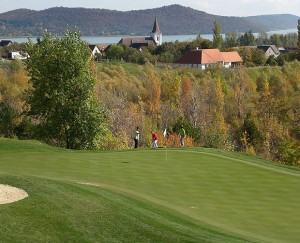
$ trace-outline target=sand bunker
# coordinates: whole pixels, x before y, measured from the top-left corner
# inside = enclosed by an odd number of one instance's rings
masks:
[[[7,185],[0,184],[0,204],[5,204],[14,202],[25,198],[29,196],[28,195],[24,190],[14,187]]]

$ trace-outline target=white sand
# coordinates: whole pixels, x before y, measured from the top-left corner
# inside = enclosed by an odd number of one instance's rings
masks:
[[[25,198],[29,196],[28,195],[24,190],[14,187],[7,185],[0,184],[0,204],[5,204],[15,202]]]

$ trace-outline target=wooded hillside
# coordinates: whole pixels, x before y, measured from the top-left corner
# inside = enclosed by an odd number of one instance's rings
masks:
[[[0,14],[0,36],[41,36],[45,29],[54,34],[63,34],[67,26],[72,27],[77,26],[84,36],[121,35],[147,35],[151,32],[155,16],[158,17],[160,28],[164,35],[201,34],[207,34],[212,33],[213,25],[214,21],[218,21],[222,27],[222,32],[244,32],[248,31],[257,32],[284,29],[296,28],[298,17],[293,15],[273,15],[246,17],[230,17],[214,15],[179,5],[172,5],[153,9],[130,11],[119,11],[103,9],[68,8],[60,7],[45,9],[47,10],[36,11],[25,9],[20,9]]]
[[[186,143],[189,147],[193,145],[240,151],[252,154],[258,154],[266,158],[273,159],[290,164],[299,165],[300,155],[300,131],[299,127],[300,117],[300,62],[295,62],[286,63],[283,67],[270,67],[251,69],[244,68],[228,70],[217,68],[205,71],[186,69],[159,68],[151,65],[115,64],[97,64],[94,68],[96,80],[95,94],[101,108],[106,110],[109,120],[108,126],[110,135],[102,136],[98,149],[113,149],[128,148],[132,146],[132,133],[135,126],[140,126],[141,140],[141,146],[149,146],[151,139],[151,131],[158,131],[160,146],[164,142],[162,133],[166,126],[168,130],[167,146],[179,146],[179,141],[177,133],[180,125],[184,125],[188,136]],[[39,134],[34,125],[24,115],[24,102],[26,98],[24,91],[28,87],[26,75],[22,67],[13,62],[0,64],[0,136],[39,139]]]

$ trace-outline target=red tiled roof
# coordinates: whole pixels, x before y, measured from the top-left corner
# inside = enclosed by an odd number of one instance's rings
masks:
[[[209,64],[221,62],[241,62],[242,60],[238,53],[239,52],[233,51],[235,52],[221,52],[217,49],[202,49],[198,50],[192,50],[188,51],[176,61],[176,63],[185,64]]]
[[[242,62],[242,59],[237,51],[234,51],[230,52],[222,52],[222,56],[223,56],[225,62]]]
[[[218,49],[202,49],[202,58],[201,63],[204,64],[208,64],[212,63],[223,62],[224,60],[224,59],[221,53]]]
[[[176,63],[187,64],[207,64],[221,62],[223,61],[223,57],[221,53],[218,49],[202,49],[200,50],[192,50],[188,51],[181,57],[176,61]]]

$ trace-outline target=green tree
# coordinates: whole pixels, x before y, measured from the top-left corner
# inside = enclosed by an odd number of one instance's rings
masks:
[[[260,49],[254,49],[252,52],[252,61],[255,65],[262,66],[260,65],[265,65],[266,61],[266,57],[264,51],[263,51]]]
[[[227,32],[225,35],[224,46],[228,48],[230,47],[234,47],[238,46],[238,33],[236,32]]]
[[[283,46],[283,44],[284,36],[282,35],[276,34],[274,34],[270,36],[270,42],[274,45],[278,46],[279,47]]]
[[[270,65],[271,66],[276,66],[277,65],[277,61],[274,55],[273,55],[269,56],[269,57],[266,62],[266,64]]]
[[[244,47],[246,48],[241,48],[239,51],[240,56],[242,57],[243,63],[244,65],[249,66],[253,66],[252,56],[253,54],[252,50],[250,48]]]
[[[256,120],[251,112],[247,113],[247,114],[242,127],[242,132],[244,132],[247,138],[247,142],[253,146],[262,146],[263,139],[261,134],[258,128]]]
[[[114,60],[121,60],[121,59],[123,56],[125,52],[123,46],[119,45],[113,45],[107,50],[106,54],[107,58]]]
[[[247,31],[249,32],[246,32],[242,35],[239,37],[239,42],[240,46],[252,46],[256,45],[255,40],[256,40],[255,37],[251,31]]]
[[[265,45],[270,43],[268,35],[268,33],[264,32],[260,32],[258,35],[257,39],[256,40],[257,45]]]
[[[7,105],[3,102],[0,102],[0,136],[11,138],[14,136],[15,132],[15,127],[14,120],[19,116],[18,112],[14,108]]]
[[[213,47],[216,48],[220,49],[222,47],[223,39],[221,33],[221,28],[220,24],[216,21],[214,21],[213,36]]]
[[[63,37],[54,37],[46,31],[38,44],[34,44],[30,41],[27,45],[27,51],[30,57],[26,62],[26,69],[29,75],[32,87],[29,91],[28,104],[30,108],[29,113],[38,123],[42,137],[45,141],[60,146],[64,146],[69,149],[85,149],[94,148],[105,118],[104,112],[99,110],[93,93],[94,91],[95,80],[92,74],[91,57],[89,49],[86,43],[82,41],[79,31],[72,32],[69,29]]]

